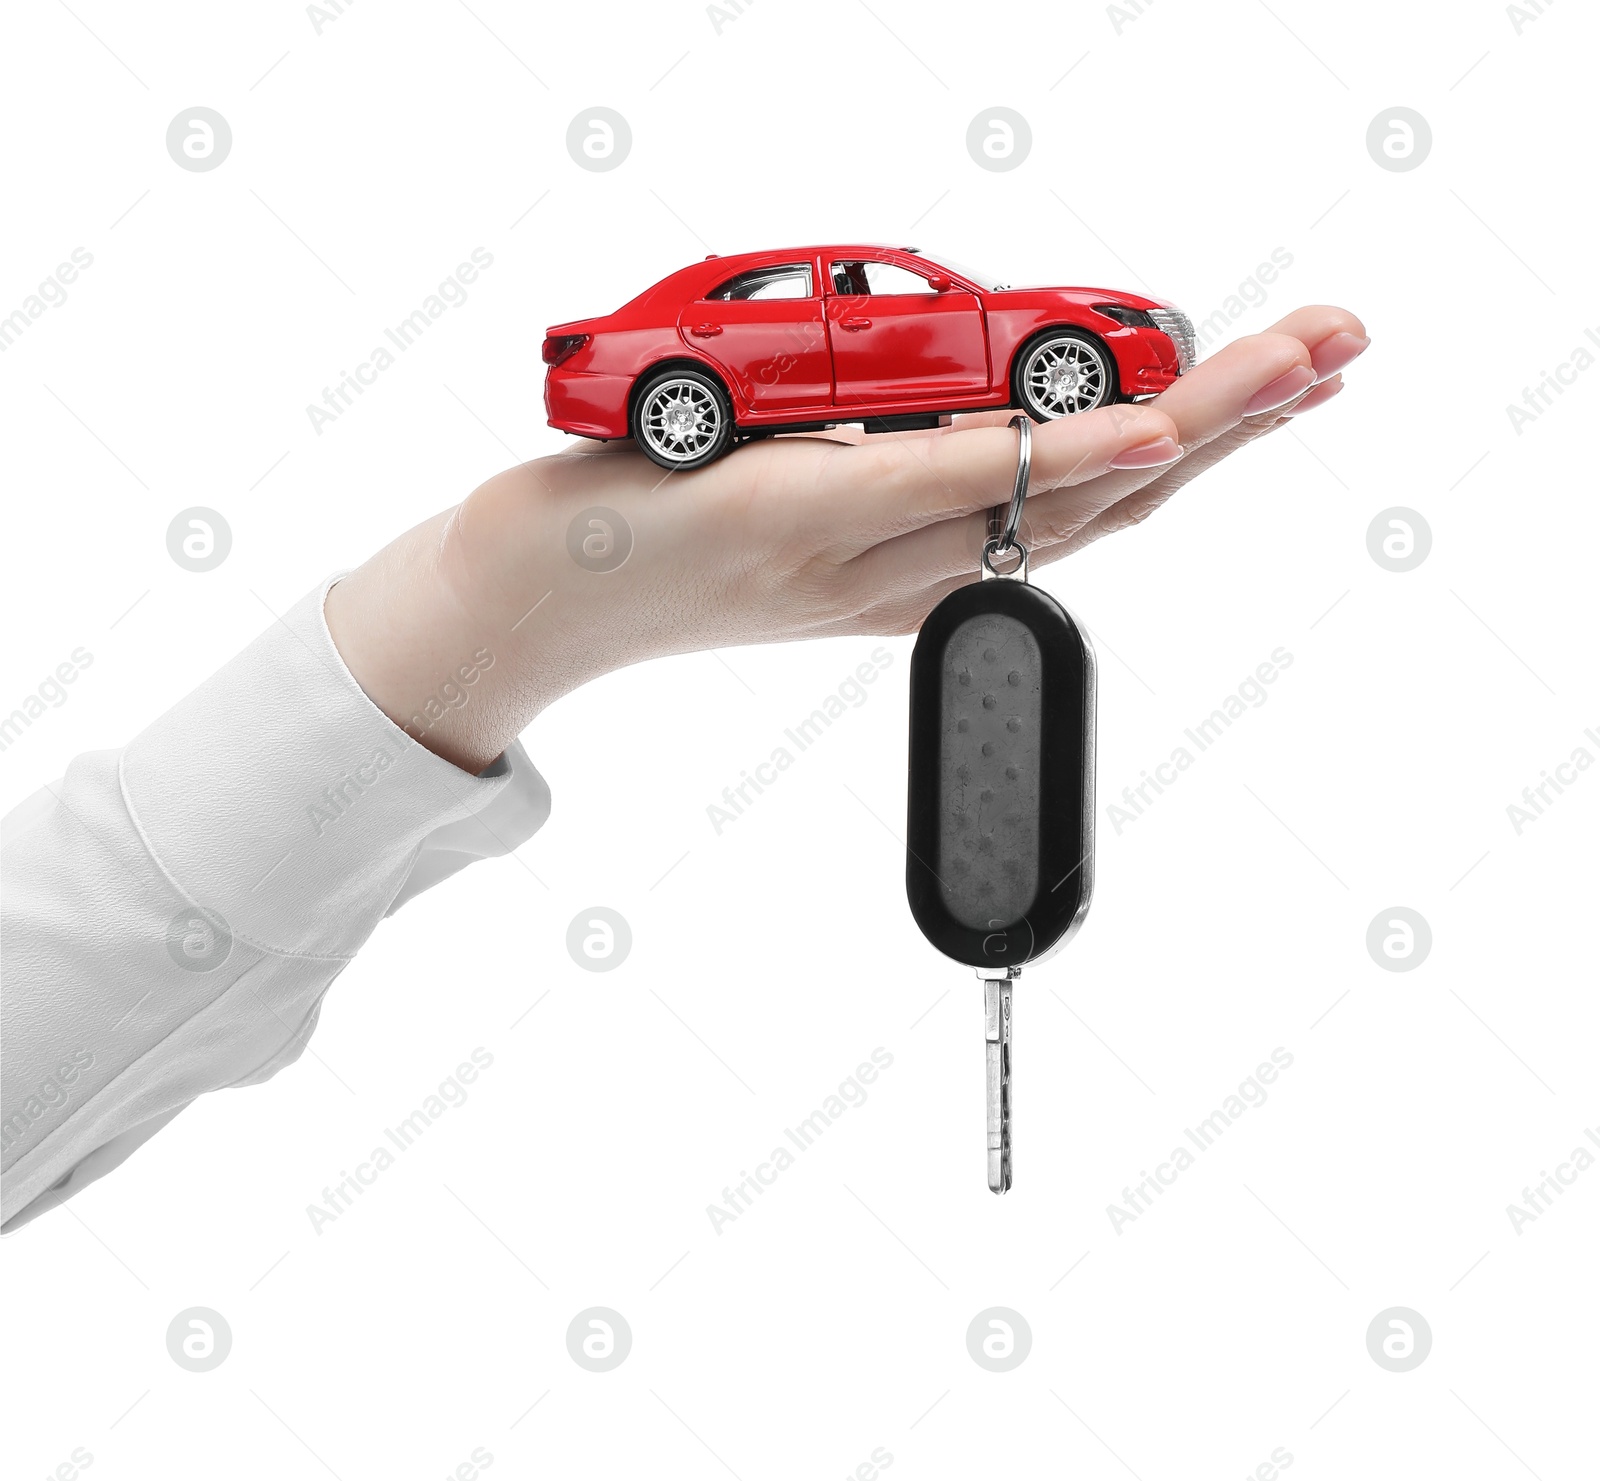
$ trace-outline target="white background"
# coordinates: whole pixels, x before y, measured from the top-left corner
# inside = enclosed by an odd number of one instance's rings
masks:
[[[523,739],[555,791],[554,818],[514,859],[472,867],[387,922],[330,995],[311,1055],[267,1085],[196,1104],[116,1174],[6,1244],[5,1474],[41,1477],[83,1446],[106,1477],[442,1477],[482,1446],[509,1475],[847,1476],[881,1447],[897,1476],[1243,1477],[1282,1448],[1298,1477],[1593,1475],[1598,1167],[1518,1234],[1505,1208],[1599,1127],[1593,925],[1596,769],[1517,835],[1505,809],[1600,726],[1594,638],[1594,368],[1518,434],[1505,410],[1600,328],[1593,278],[1593,13],[1567,4],[1518,25],[1500,3],[1186,3],[948,6],[762,0],[718,26],[689,0],[536,9],[495,0],[357,4],[318,30],[298,6],[14,7],[6,18],[0,316],[81,246],[94,264],[0,359],[6,528],[4,711],[81,645],[94,665],[0,760],[0,802],[19,801],[83,750],[121,745],[313,585],[510,462],[565,445],[543,422],[538,345],[546,324],[607,310],[703,253],[850,238],[922,243],[1014,280],[1146,287],[1207,318],[1280,247],[1294,262],[1229,332],[1255,332],[1302,301],[1348,305],[1374,336],[1343,397],[1209,476],[1148,524],[1043,573],[1101,644],[1098,897],[1081,937],[1017,989],[1017,1188],[1002,1201],[984,1191],[981,990],[921,940],[902,900],[906,639],[870,695],[719,837],[705,810],[877,646],[862,639],[695,656],[610,676],[545,713]],[[305,1209],[479,1045],[495,1057],[469,1099],[320,1236]],[[479,246],[495,258],[469,297],[320,437],[304,410]],[[1105,809],[1280,645],[1294,657],[1268,698],[1120,835]],[[894,1066],[752,1209],[716,1234],[705,1210],[880,1045]],[[1105,1210],[1280,1045],[1294,1065],[1154,1207],[1117,1233]],[[180,570],[163,543],[173,514],[198,503],[226,514],[235,549],[212,574]],[[619,970],[589,975],[566,952],[568,922],[594,904],[623,912],[635,944]],[[235,1345],[216,1371],[191,1375],[166,1355],[167,1323],[196,1304],[225,1314]],[[232,155],[212,173],[179,170],[163,144],[169,120],[198,104],[229,119]],[[1032,155],[1009,173],[980,170],[964,147],[973,115],[1002,104],[1031,121]],[[623,1313],[635,1339],[626,1363],[594,1375],[567,1356],[567,1323],[594,1304]],[[633,152],[614,172],[584,172],[565,150],[568,122],[598,104],[630,120]],[[1366,951],[1368,923],[1395,904],[1423,913],[1434,945],[1417,971],[1383,972]],[[1021,1312],[1034,1334],[1026,1362],[995,1375],[967,1356],[967,1323],[990,1305]],[[1397,104],[1430,121],[1433,153],[1416,171],[1384,171],[1366,152],[1368,123]],[[1391,1305],[1420,1311],[1434,1334],[1426,1362],[1397,1375],[1367,1355],[1367,1324]],[[1367,525],[1395,504],[1425,516],[1434,549],[1407,575],[1368,556]]]

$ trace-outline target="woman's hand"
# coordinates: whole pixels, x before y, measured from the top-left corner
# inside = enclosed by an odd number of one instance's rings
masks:
[[[843,431],[756,441],[698,471],[666,474],[629,444],[592,444],[500,473],[454,507],[406,533],[333,588],[325,607],[334,642],[363,689],[398,725],[429,712],[422,743],[471,772],[483,769],[545,706],[593,677],[647,658],[710,648],[821,636],[913,632],[943,594],[973,579],[990,507],[1004,501],[1015,471],[1016,435],[1003,411],[970,415],[934,432],[872,435]],[[1337,307],[1309,307],[1217,352],[1151,402],[1113,406],[1035,427],[1032,478],[1023,527],[1033,563],[1053,561],[1147,516],[1193,477],[1292,416],[1330,399],[1343,386],[1338,371],[1367,346],[1361,322]],[[569,530],[577,521],[580,537],[590,512],[632,536],[628,558],[613,571],[592,570],[569,555]],[[466,664],[480,671],[460,707],[421,710]]]

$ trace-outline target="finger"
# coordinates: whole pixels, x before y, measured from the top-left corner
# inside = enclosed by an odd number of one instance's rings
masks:
[[[1316,380],[1305,344],[1289,336],[1262,334],[1234,343],[1189,373],[1147,407],[1120,409],[1168,413],[1188,457],[1246,420],[1306,393]],[[984,539],[983,516],[951,519],[898,536],[859,556],[863,576],[897,589],[909,582],[938,580],[970,567]],[[1108,468],[1102,476],[1076,479],[1062,488],[1034,496],[1024,510],[1024,538],[1044,546],[1068,539],[1118,504],[1168,475],[1159,469],[1116,471]],[[1089,420],[1082,416],[1042,427],[1041,432]],[[1003,432],[973,432],[970,438],[1005,436]],[[991,484],[987,504],[995,504]]]
[[[1351,362],[1366,349],[1370,341],[1361,320],[1347,310],[1331,305],[1314,305],[1297,309],[1273,325],[1269,331],[1294,337],[1306,345],[1319,381],[1325,380]]]
[[[1343,389],[1343,377],[1336,373],[1283,408],[1273,412],[1244,419],[1237,427],[1205,444],[1155,480],[1101,512],[1081,528],[1033,552],[1042,565],[1076,552],[1094,541],[1144,521],[1188,483],[1245,446],[1332,399]]]
[[[1319,382],[1312,390],[1277,414],[1280,419],[1290,419],[1311,411],[1331,400],[1342,391],[1344,385],[1342,374],[1335,372],[1328,378]]]
[[[1143,522],[1184,486],[1240,449],[1272,431],[1279,424],[1279,420],[1246,422],[1215,438],[1187,458],[1171,474],[1138,489],[1095,514],[1093,518],[1055,539],[1042,541],[1032,549],[1032,557],[1038,564],[1048,564],[1074,553],[1097,540]]]
[[[1128,497],[1136,498],[1155,493],[1162,502],[1198,476],[1251,442],[1274,430],[1291,418],[1314,409],[1339,393],[1344,385],[1342,375],[1336,374],[1327,381],[1318,384],[1281,408],[1243,418],[1236,427],[1196,448],[1178,463],[1157,472],[1157,476]]]
[[[1335,374],[1280,410],[1243,419],[1238,426],[1188,455],[1143,488],[1059,538],[1050,535],[1046,520],[1031,528],[1025,521],[1023,536],[1033,565],[1042,566],[1063,559],[1096,539],[1143,521],[1190,481],[1236,451],[1285,424],[1291,418],[1330,400],[1343,389],[1342,376]],[[860,609],[841,621],[838,632],[896,634],[916,631],[938,600],[972,581],[977,552],[987,531],[987,518],[946,522],[954,549],[955,572],[927,585],[914,580],[885,584],[865,598]],[[1049,503],[1048,498],[1028,506],[1030,513]]]
[[[933,437],[832,448],[828,465],[818,476],[820,518],[835,521],[842,533],[841,548],[854,555],[901,534],[986,509],[1007,500],[1017,468],[1018,433],[1006,425],[947,430]],[[1181,454],[1169,416],[1147,405],[1116,405],[1032,428],[1032,493],[1065,488],[1101,476],[1116,463],[1170,461]]]
[[[1171,415],[1188,456],[1248,419],[1274,413],[1312,389],[1318,379],[1305,343],[1291,336],[1268,332],[1234,342],[1189,372],[1150,405]],[[1093,489],[1094,506],[1085,508],[1082,524],[1163,476],[1162,470],[1117,472],[1096,483]]]
[[[1179,442],[1192,449],[1230,429],[1245,417],[1275,409],[1308,390],[1317,378],[1305,344],[1293,336],[1267,332],[1236,341],[1199,365],[1155,399],[1154,405],[1171,416],[1180,431]]]
[[[1098,538],[1143,521],[1189,481],[1299,412],[1312,410],[1343,389],[1336,367],[1358,356],[1368,342],[1360,319],[1337,307],[1315,306],[1294,311],[1269,332],[1234,343],[1193,371],[1149,406],[1172,415],[1180,440],[1190,449],[1179,463],[1153,471],[1112,473],[1027,502],[1023,533],[1042,564],[1060,559]],[[938,590],[960,584],[972,568],[987,531],[987,513],[903,534],[853,562],[865,584],[886,592],[893,611],[916,602],[930,577]]]

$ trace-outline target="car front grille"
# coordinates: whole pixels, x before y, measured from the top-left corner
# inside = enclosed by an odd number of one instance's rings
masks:
[[[1194,327],[1189,317],[1180,311],[1156,308],[1149,310],[1149,314],[1156,327],[1168,335],[1177,350],[1179,375],[1185,373],[1192,368],[1196,359],[1196,343]]]

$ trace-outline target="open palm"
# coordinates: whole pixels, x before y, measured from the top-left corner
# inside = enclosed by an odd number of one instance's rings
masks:
[[[849,429],[753,442],[701,470],[666,475],[629,444],[590,445],[499,473],[457,506],[401,537],[331,591],[326,610],[335,641],[362,686],[390,716],[406,715],[464,655],[486,647],[496,656],[476,703],[430,734],[428,744],[470,769],[490,761],[546,704],[601,673],[662,654],[817,636],[913,632],[940,597],[973,577],[990,507],[1008,498],[1018,443],[1006,411],[964,416],[948,429],[872,436]],[[1151,402],[1108,407],[1038,426],[1023,531],[1035,563],[1050,562],[1147,517],[1188,481],[1274,427],[1338,393],[1341,369],[1367,346],[1362,323],[1342,308],[1308,307],[1216,353]],[[585,559],[581,540],[595,530],[612,559]]]

